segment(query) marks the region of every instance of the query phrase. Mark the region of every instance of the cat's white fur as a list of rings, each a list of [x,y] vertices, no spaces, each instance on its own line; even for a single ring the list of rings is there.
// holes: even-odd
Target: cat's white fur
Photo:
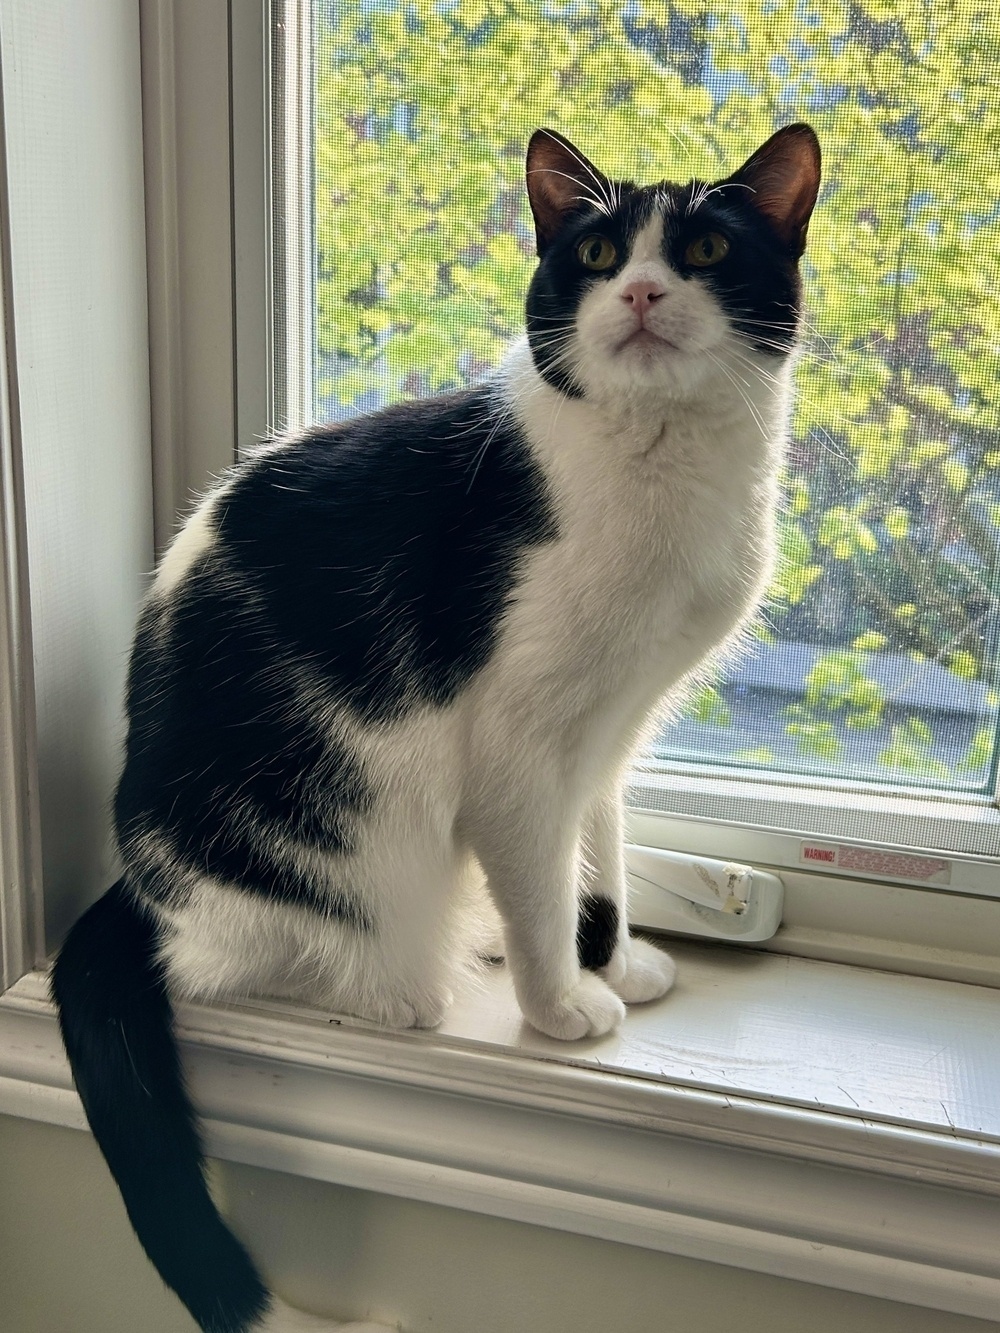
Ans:
[[[178,994],[203,997],[266,991],[396,1024],[434,1025],[446,1010],[459,964],[464,907],[475,901],[483,870],[504,921],[509,960],[523,1013],[540,1030],[566,1040],[606,1032],[623,1018],[625,1002],[655,998],[673,983],[673,965],[665,955],[623,933],[603,980],[577,965],[574,924],[579,886],[596,887],[625,908],[619,789],[623,770],[659,705],[735,635],[755,609],[771,574],[777,477],[789,397],[789,372],[741,343],[703,284],[683,280],[659,258],[661,218],[657,214],[638,237],[630,261],[613,281],[596,283],[581,303],[571,356],[588,396],[573,400],[550,386],[536,371],[526,340],[515,343],[497,375],[500,390],[531,445],[552,495],[560,537],[530,553],[493,658],[450,706],[409,712],[402,720],[371,728],[331,704],[323,719],[363,760],[366,777],[377,787],[376,816],[359,824],[357,851],[318,866],[315,851],[286,846],[289,861],[302,860],[335,892],[341,883],[379,922],[372,934],[202,880],[189,907],[169,914],[174,929],[165,948],[172,985]],[[636,278],[656,280],[666,291],[647,321],[676,347],[619,346],[634,317],[620,292]],[[157,593],[176,587],[188,563],[206,550],[207,513],[201,510],[166,559]]]
[[[257,1333],[334,1333],[382,1333],[395,1333],[395,1329],[385,1325],[366,1322],[351,1322],[347,1324],[331,1323],[329,1319],[309,1314],[288,1305],[275,1297],[272,1306],[263,1323],[259,1324]]]
[[[214,537],[212,518],[218,498],[218,492],[213,492],[195,510],[172,542],[159,564],[154,584],[154,592],[160,596],[166,595],[179,585],[199,557],[211,547]]]
[[[531,550],[492,659],[448,708],[423,708],[373,729],[315,692],[314,705],[324,722],[363,762],[366,779],[377,788],[376,816],[359,823],[355,852],[320,864],[314,851],[286,844],[282,853],[336,890],[342,884],[379,922],[371,934],[208,881],[197,883],[190,907],[168,913],[173,929],[164,948],[171,986],[177,996],[208,997],[264,991],[402,1026],[438,1023],[472,944],[460,942],[481,910],[483,873],[504,921],[507,954],[522,1012],[541,1031],[565,1039],[605,1033],[622,1020],[625,1003],[657,998],[673,984],[674,967],[667,955],[626,934],[621,789],[625,766],[661,705],[677,698],[695,673],[732,643],[759,603],[772,571],[777,481],[790,396],[790,370],[741,343],[704,285],[679,278],[660,258],[661,217],[655,215],[635,243],[630,261],[614,280],[596,283],[582,301],[567,358],[587,395],[574,400],[552,388],[537,372],[526,339],[514,345],[497,375],[498,388],[530,444],[551,492],[560,537]],[[579,888],[596,889],[620,905],[622,922],[617,948],[602,976],[580,969],[574,942]],[[162,565],[154,597],[171,592],[210,541],[210,508],[201,508]],[[624,342],[636,318],[621,291],[636,279],[653,281],[666,291],[647,320],[674,348]],[[333,1328],[277,1304],[260,1333]],[[163,844],[148,849],[153,860],[173,857]]]

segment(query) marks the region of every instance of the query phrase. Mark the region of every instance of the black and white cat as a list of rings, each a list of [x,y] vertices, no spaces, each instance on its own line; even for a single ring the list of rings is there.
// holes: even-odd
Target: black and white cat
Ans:
[[[620,783],[655,710],[747,625],[768,583],[800,299],[798,266],[819,184],[819,144],[807,125],[780,130],[727,180],[641,187],[608,179],[557,133],[537,131],[527,152],[527,182],[540,258],[526,301],[527,335],[479,386],[269,443],[235,468],[197,509],[164,557],[140,618],[128,685],[129,736],[114,814],[125,875],[74,927],[54,967],[53,988],[76,1084],[141,1243],[161,1274],[208,1333],[292,1333],[341,1327],[294,1310],[273,1296],[217,1213],[206,1189],[195,1115],[184,1090],[172,1028],[171,999],[278,995],[400,1026],[437,1024],[469,955],[484,882],[503,922],[506,955],[524,1017],[542,1032],[568,1040],[609,1032],[631,1004],[663,996],[675,977],[669,957],[627,933]]]

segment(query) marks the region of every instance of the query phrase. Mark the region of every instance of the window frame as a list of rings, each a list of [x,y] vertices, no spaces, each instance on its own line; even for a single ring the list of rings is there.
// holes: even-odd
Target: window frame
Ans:
[[[137,11],[127,5],[84,10],[63,0],[43,9],[15,0],[0,13],[0,294],[3,338],[0,395],[0,716],[0,924],[3,986],[42,961],[87,902],[108,887],[116,869],[106,818],[106,800],[117,769],[125,666],[137,605],[152,557],[146,281]],[[69,67],[78,77],[58,78]]]
[[[4,354],[0,359],[0,736],[9,737],[8,745],[0,745],[0,995],[31,967],[44,948],[42,936],[41,863],[37,793],[30,778],[38,760],[34,752],[34,699],[27,583],[24,481],[20,463],[14,334],[8,315],[11,308],[10,269],[7,244],[0,245],[0,326],[4,331]],[[10,236],[7,187],[6,139],[2,95],[0,91],[0,232],[5,240]]]

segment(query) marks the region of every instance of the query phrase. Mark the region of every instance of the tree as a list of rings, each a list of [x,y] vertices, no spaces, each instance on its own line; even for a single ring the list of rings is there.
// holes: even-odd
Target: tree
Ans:
[[[736,0],[723,11],[689,0],[668,3],[508,0],[373,0],[359,6],[317,2],[316,121],[317,356],[324,392],[349,405],[376,381],[388,397],[423,393],[470,380],[496,361],[518,327],[535,246],[522,186],[524,144],[539,124],[559,129],[614,173],[644,181],[727,174],[778,125],[807,118],[824,144],[824,185],[805,261],[810,334],[800,365],[779,570],[763,635],[819,649],[784,723],[782,764],[844,771],[848,733],[867,733],[866,774],[974,786],[988,781],[1000,690],[1000,443],[994,405],[1000,334],[996,265],[1000,170],[994,149],[1000,111],[989,89],[1000,60],[1000,25],[985,6],[965,0],[907,6],[887,0],[771,0],[764,6]],[[915,675],[972,682],[964,754],[943,762],[934,737],[935,715],[888,699],[879,660],[912,662]],[[695,698],[691,715],[716,746],[728,710]],[[753,764],[775,758],[742,736],[727,746]]]

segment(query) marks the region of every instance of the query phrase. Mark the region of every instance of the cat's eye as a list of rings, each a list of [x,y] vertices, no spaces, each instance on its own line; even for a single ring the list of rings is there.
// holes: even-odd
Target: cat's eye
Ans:
[[[593,271],[604,271],[613,266],[617,259],[618,253],[614,244],[606,237],[598,235],[593,235],[585,238],[578,247],[577,253],[580,261],[583,266]]]
[[[688,246],[685,253],[685,261],[696,267],[709,267],[719,262],[726,257],[730,248],[728,240],[721,233],[713,232],[704,235],[691,242]]]

